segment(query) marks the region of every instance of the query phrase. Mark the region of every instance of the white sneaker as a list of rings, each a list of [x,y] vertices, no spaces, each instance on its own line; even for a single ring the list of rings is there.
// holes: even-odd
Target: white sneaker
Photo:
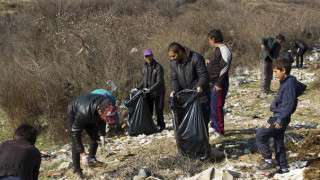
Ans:
[[[209,134],[211,134],[215,133],[215,129],[211,127],[209,127]]]
[[[216,132],[211,136],[211,139],[219,139],[225,137],[223,135]]]

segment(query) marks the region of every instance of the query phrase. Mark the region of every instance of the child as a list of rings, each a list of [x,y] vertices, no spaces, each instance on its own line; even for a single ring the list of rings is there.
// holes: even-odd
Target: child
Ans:
[[[305,90],[306,86],[298,81],[295,77],[290,75],[291,67],[290,60],[286,59],[281,59],[273,62],[272,66],[275,77],[280,80],[280,86],[277,93],[276,97],[270,106],[270,109],[273,113],[273,117],[268,118],[267,124],[258,129],[256,135],[256,141],[258,148],[266,162],[257,169],[264,170],[270,170],[276,167],[272,160],[272,154],[269,148],[268,142],[270,138],[274,138],[274,147],[276,155],[275,158],[277,161],[280,168],[276,173],[285,173],[289,172],[286,159],[286,154],[284,142],[284,135],[286,128],[290,122],[291,118],[291,114],[295,112],[297,106],[298,98]]]

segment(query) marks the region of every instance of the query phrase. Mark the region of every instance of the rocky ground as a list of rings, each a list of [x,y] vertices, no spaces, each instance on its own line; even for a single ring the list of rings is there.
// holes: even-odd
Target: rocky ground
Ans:
[[[128,136],[126,133],[109,135],[105,147],[99,147],[97,159],[105,163],[105,167],[82,167],[88,179],[176,179],[183,180],[193,176],[213,166],[218,170],[231,170],[240,173],[240,179],[288,179],[288,173],[286,177],[277,175],[273,172],[260,171],[255,168],[263,161],[255,143],[255,133],[257,128],[264,124],[270,115],[269,106],[276,94],[262,94],[259,89],[259,70],[238,69],[231,81],[231,88],[227,97],[225,108],[225,123],[226,133],[225,137],[217,140],[210,139],[210,144],[214,152],[210,161],[204,162],[183,156],[178,153],[170,114],[165,116],[167,127],[163,132],[146,136],[142,135],[135,137]],[[291,73],[308,86],[306,93],[299,97],[298,107],[286,132],[285,139],[287,151],[287,157],[291,172],[289,173],[291,179],[320,179],[320,130],[319,121],[320,111],[319,90],[314,83],[319,76],[319,60],[309,61],[304,69],[293,69]],[[41,179],[73,179],[70,144],[66,144],[62,147],[50,147],[50,150],[41,150],[44,156],[41,167]],[[276,79],[272,83],[272,90],[276,91],[279,85]]]

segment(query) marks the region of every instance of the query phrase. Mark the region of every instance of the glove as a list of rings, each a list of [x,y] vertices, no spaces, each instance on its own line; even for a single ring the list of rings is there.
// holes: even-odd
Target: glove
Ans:
[[[89,158],[87,154],[82,156],[81,157],[81,164],[84,166],[88,166],[89,164]]]
[[[136,88],[134,88],[130,91],[133,92],[139,90]]]
[[[150,93],[150,89],[144,88],[143,87],[142,92],[146,94]]]

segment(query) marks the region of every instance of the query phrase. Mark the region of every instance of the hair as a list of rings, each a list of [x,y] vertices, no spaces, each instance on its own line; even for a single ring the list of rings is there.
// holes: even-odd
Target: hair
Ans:
[[[211,30],[208,34],[208,36],[210,39],[214,39],[216,41],[214,42],[221,43],[223,42],[223,35],[221,31],[219,30],[221,29],[215,29]]]
[[[14,134],[14,138],[21,139],[26,141],[33,145],[35,144],[38,133],[38,130],[34,127],[30,125],[26,124],[23,124],[21,125],[15,130]]]
[[[272,67],[278,69],[278,70],[282,70],[284,68],[286,72],[287,75],[290,75],[291,68],[291,64],[290,60],[283,58],[282,59],[276,60],[273,62]]]
[[[180,50],[184,52],[185,51],[184,47],[180,44],[176,42],[171,43],[168,47],[168,52],[171,51],[175,52],[173,53],[178,53]]]

